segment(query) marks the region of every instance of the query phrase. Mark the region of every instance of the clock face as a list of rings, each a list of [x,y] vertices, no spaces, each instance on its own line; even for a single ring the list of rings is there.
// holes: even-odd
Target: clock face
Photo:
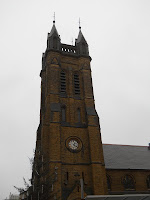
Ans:
[[[67,138],[65,142],[66,146],[66,147],[69,151],[73,153],[77,153],[81,151],[82,147],[82,142],[80,138],[75,136],[71,136]]]
[[[78,143],[76,140],[71,139],[68,144],[69,147],[73,150],[79,149],[78,148],[79,144]]]

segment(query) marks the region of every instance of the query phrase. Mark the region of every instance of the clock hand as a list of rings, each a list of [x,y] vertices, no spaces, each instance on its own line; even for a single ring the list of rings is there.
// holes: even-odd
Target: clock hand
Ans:
[[[75,146],[78,147],[78,143],[75,143]]]

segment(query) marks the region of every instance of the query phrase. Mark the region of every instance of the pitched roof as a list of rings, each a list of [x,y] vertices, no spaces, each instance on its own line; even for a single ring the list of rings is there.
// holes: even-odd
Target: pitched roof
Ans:
[[[132,195],[90,195],[85,198],[85,200],[106,200],[104,199],[111,200],[150,200],[150,195],[148,194],[136,194]]]
[[[54,23],[52,28],[51,31],[48,36],[51,37],[55,32],[59,38],[59,35],[56,28],[55,23]]]
[[[150,170],[150,151],[147,146],[139,146],[121,145],[103,144],[104,157],[106,168],[107,169],[146,169]]]
[[[83,40],[87,43],[81,31],[81,28],[79,31],[78,37],[76,41],[78,43],[82,41],[80,40]]]

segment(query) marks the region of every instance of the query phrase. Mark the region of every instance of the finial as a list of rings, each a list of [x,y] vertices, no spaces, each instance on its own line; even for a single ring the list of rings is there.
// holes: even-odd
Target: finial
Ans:
[[[81,26],[80,17],[79,20],[79,30],[81,30]]]
[[[53,19],[53,24],[55,24],[55,11],[54,13],[54,17],[53,15],[54,21]]]

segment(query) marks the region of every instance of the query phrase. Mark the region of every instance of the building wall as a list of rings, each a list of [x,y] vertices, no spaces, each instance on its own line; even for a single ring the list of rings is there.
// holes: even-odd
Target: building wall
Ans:
[[[90,63],[91,59],[88,50],[88,46],[82,34],[80,29],[78,38],[76,42],[75,46],[61,44],[59,36],[55,27],[55,21],[52,30],[50,34],[48,34],[48,43],[46,51],[43,55],[41,77],[41,101],[40,124],[37,133],[36,149],[33,170],[33,175],[32,179],[34,191],[33,200],[58,199],[67,200],[80,199],[81,192],[80,187],[80,180],[82,179],[84,183],[84,191],[86,196],[87,194],[102,195],[107,194],[107,186],[106,175],[100,129],[99,119],[95,109],[93,90]],[[135,188],[127,192],[146,191],[146,187],[143,181],[148,172],[124,170],[107,170],[107,175],[109,178],[111,187],[109,193],[122,193],[126,192],[123,186],[122,182],[122,178],[127,172],[133,179]],[[78,76],[79,94],[75,93],[75,83],[74,78],[75,73]],[[65,73],[65,81],[64,86],[62,83],[61,72]],[[70,145],[70,141],[75,142],[77,145],[74,150]],[[65,92],[61,91],[62,84],[63,85]],[[80,110],[80,117],[78,111],[78,110]]]
[[[150,193],[150,188],[148,188],[146,180],[147,178],[150,174],[150,170],[132,170],[124,169],[126,170],[120,169],[106,169],[106,174],[110,177],[111,185],[111,190],[109,190],[109,193],[112,194],[130,193]],[[125,189],[123,182],[123,178],[127,175],[129,175],[133,178],[135,186],[134,189]]]
[[[57,176],[50,187],[53,188],[51,193],[59,198],[63,197],[63,199],[80,197],[80,179],[84,179],[85,194],[107,194],[107,189],[106,176],[104,162],[101,137],[98,119],[95,109],[92,84],[90,64],[90,57],[85,58],[65,55],[63,55],[57,52],[49,51],[46,56],[46,67],[41,74],[42,81],[41,94],[41,145],[41,151],[43,155],[43,159],[50,163],[48,169],[49,172],[45,176],[41,178],[41,181],[55,173],[55,168],[57,168]],[[60,93],[60,74],[62,70],[66,73],[66,95]],[[74,75],[76,72],[79,76],[80,90],[80,95],[74,95]],[[68,145],[70,137],[77,140],[80,147],[78,151],[71,151]],[[66,120],[62,122],[62,114],[61,110],[65,106],[66,114]],[[80,121],[78,120],[77,111],[79,107],[81,112]]]

